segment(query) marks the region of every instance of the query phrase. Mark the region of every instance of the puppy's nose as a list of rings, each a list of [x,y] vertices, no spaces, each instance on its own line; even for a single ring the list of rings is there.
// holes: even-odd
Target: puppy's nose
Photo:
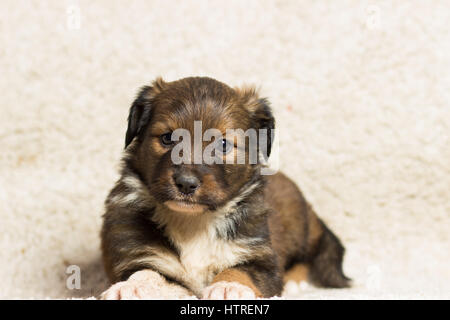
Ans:
[[[198,187],[199,187],[200,183],[199,179],[195,176],[191,174],[179,174],[174,177],[175,183],[177,187],[180,191],[181,192],[185,194],[193,194]]]

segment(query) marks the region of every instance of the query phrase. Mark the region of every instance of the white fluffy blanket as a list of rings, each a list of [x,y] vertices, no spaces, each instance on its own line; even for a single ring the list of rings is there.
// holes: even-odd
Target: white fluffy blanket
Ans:
[[[100,261],[99,236],[104,198],[117,177],[117,167],[123,145],[128,108],[138,88],[161,74],[167,81],[191,75],[208,75],[232,85],[255,83],[273,104],[281,137],[281,168],[297,182],[322,217],[339,236],[347,247],[344,269],[354,280],[354,288],[346,290],[328,290],[290,283],[285,290],[285,297],[300,299],[407,298],[450,298],[450,35],[449,31],[450,5],[448,1],[192,1],[133,1],[107,0],[23,1],[1,0],[0,5],[0,109],[0,298],[56,298],[89,297],[102,291],[107,285]],[[66,267],[77,264],[81,269],[81,290],[69,290],[66,286]]]

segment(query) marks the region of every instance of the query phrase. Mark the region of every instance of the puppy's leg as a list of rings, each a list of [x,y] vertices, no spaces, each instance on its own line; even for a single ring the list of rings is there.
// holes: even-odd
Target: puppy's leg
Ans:
[[[206,288],[203,292],[203,299],[213,299],[217,300],[228,299],[254,299],[262,295],[248,274],[238,269],[233,269],[231,268],[219,273],[214,279],[211,285]]]
[[[281,294],[283,284],[278,267],[275,265],[269,266],[258,263],[253,263],[231,268],[225,270],[216,275],[211,284],[203,292],[203,299],[253,299],[259,297],[270,297]]]
[[[293,265],[286,270],[283,279],[286,284],[290,279],[296,282],[307,281],[319,287],[332,288],[345,288],[350,286],[351,281],[343,272],[342,266],[345,249],[339,240],[320,219],[313,217],[315,222],[309,225],[309,233],[310,237],[306,255],[301,251],[296,253],[297,256],[294,255]]]
[[[339,288],[349,286],[349,280],[342,271],[342,263],[345,250],[338,238],[332,233],[320,219],[312,207],[306,200],[294,182],[281,173],[267,177],[267,183],[265,193],[265,199],[267,203],[273,210],[273,214],[269,217],[272,245],[280,258],[279,260],[284,267],[289,267],[283,279],[296,281],[309,279],[313,284],[323,287],[335,287]],[[299,266],[299,264],[307,264],[307,269]]]
[[[284,283],[286,283],[289,281],[299,282],[306,281],[308,280],[309,268],[310,267],[306,264],[302,263],[297,263],[288,269],[285,273],[283,277]]]

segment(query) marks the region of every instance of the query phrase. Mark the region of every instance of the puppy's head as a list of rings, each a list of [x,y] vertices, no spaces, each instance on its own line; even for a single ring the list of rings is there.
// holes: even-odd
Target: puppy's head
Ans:
[[[143,87],[131,107],[128,122],[125,144],[130,158],[129,162],[139,174],[158,204],[180,213],[197,214],[217,209],[255,187],[259,182],[260,157],[262,148],[266,157],[270,154],[274,125],[274,119],[266,99],[260,99],[254,89],[234,89],[211,78],[187,78],[168,83],[159,78],[150,86]],[[264,142],[260,132],[267,133]],[[261,140],[264,144],[261,149]]]

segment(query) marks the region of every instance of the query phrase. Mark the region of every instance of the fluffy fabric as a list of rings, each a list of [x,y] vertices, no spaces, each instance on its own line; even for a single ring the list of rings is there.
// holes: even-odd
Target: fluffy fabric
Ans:
[[[448,28],[450,5],[448,1],[159,1],[4,1],[0,1],[0,141],[2,148],[0,158],[0,298],[66,298],[95,296],[108,286],[100,261],[99,236],[104,199],[118,176],[117,169],[123,146],[128,109],[139,87],[161,75],[168,81],[191,75],[211,76],[231,85],[256,84],[272,103],[279,127],[281,168],[298,183],[319,214],[339,236],[347,248],[344,269],[354,280],[353,289],[328,290],[291,282],[286,286],[285,297],[297,299],[410,298],[450,298],[450,138],[450,35]],[[81,267],[81,289],[68,290],[66,269],[70,264]],[[187,296],[175,290],[174,298]],[[161,297],[168,297],[162,287]]]

